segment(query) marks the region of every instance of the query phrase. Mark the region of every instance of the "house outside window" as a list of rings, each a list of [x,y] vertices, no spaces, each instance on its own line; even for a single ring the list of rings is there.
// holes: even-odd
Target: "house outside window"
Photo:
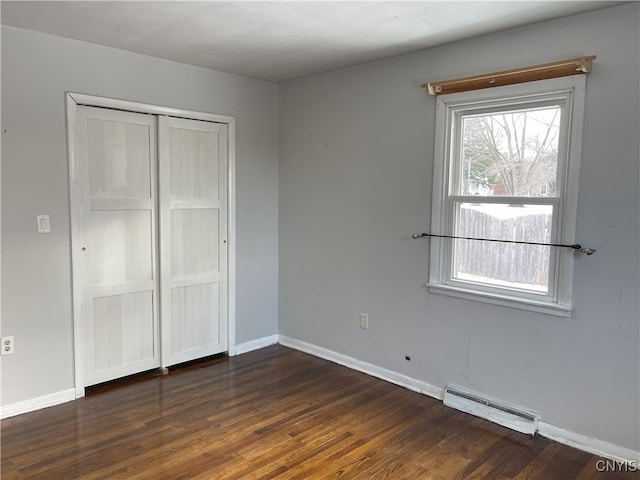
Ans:
[[[431,292],[450,295],[566,317],[570,316],[574,252],[570,249],[536,244],[574,244],[585,83],[585,76],[569,77],[439,96],[437,100],[436,139],[434,166],[432,233],[457,237],[469,237],[507,241],[499,242],[458,239],[432,238],[429,286]],[[511,241],[535,244],[510,243]]]

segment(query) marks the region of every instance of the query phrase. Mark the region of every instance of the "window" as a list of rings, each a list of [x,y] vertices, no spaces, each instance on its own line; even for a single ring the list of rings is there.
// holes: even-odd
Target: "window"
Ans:
[[[458,237],[468,237],[521,242],[574,244],[585,79],[583,75],[475,91],[444,95],[437,97],[437,117],[431,233]],[[574,252],[568,248],[475,240],[431,238],[430,291],[567,317],[571,309],[571,289]]]

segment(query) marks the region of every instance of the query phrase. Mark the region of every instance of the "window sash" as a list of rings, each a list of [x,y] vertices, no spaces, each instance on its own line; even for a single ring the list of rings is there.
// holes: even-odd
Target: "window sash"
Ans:
[[[455,277],[455,255],[456,239],[450,239],[441,247],[445,256],[443,284],[460,288],[477,289],[483,292],[504,295],[513,295],[550,302],[557,302],[559,293],[557,288],[558,284],[557,266],[560,252],[554,247],[550,247],[548,271],[548,283],[546,292],[538,292],[531,289],[502,286],[497,283],[493,284],[460,279]],[[552,212],[550,237],[548,243],[558,243],[559,207],[560,199],[552,197],[506,197],[450,196],[447,202],[446,216],[449,220],[446,235],[461,236],[457,229],[459,225],[458,221],[460,205],[464,203],[485,203],[495,205],[536,205],[551,206]],[[472,240],[480,242],[482,240]],[[534,202],[529,201],[533,198]]]
[[[566,95],[561,96],[556,95],[541,95],[537,101],[527,97],[523,98],[523,103],[517,103],[518,98],[509,98],[502,104],[495,101],[490,102],[486,105],[482,104],[452,106],[449,126],[451,137],[451,143],[446,160],[449,164],[448,173],[448,193],[461,196],[462,189],[463,149],[463,131],[462,124],[465,117],[526,111],[548,107],[560,107],[561,115],[558,137],[558,155],[556,169],[556,190],[554,196],[559,198],[564,194],[561,190],[567,163],[568,147],[570,131],[570,118],[571,97]],[[496,197],[506,198],[504,195],[492,195]],[[539,198],[533,196],[525,198]]]

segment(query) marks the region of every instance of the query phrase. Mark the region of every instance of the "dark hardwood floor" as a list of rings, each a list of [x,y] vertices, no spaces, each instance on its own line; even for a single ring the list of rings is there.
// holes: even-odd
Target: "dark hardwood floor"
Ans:
[[[77,479],[330,479],[518,479],[571,480],[640,478],[638,473],[599,473],[596,467],[597,457],[538,437],[532,438],[449,408],[434,399],[288,348],[275,346],[235,357],[221,359],[175,371],[167,376],[143,379],[137,382],[101,389],[82,399],[1,421],[1,476],[3,480],[24,479],[68,480]]]

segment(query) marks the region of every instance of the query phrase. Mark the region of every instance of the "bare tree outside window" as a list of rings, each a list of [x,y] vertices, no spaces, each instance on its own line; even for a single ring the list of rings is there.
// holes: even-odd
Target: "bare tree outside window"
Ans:
[[[559,126],[561,113],[560,106],[537,109],[463,117],[462,173],[462,195],[500,195],[516,197],[554,196],[555,192],[555,183],[557,171]]]

